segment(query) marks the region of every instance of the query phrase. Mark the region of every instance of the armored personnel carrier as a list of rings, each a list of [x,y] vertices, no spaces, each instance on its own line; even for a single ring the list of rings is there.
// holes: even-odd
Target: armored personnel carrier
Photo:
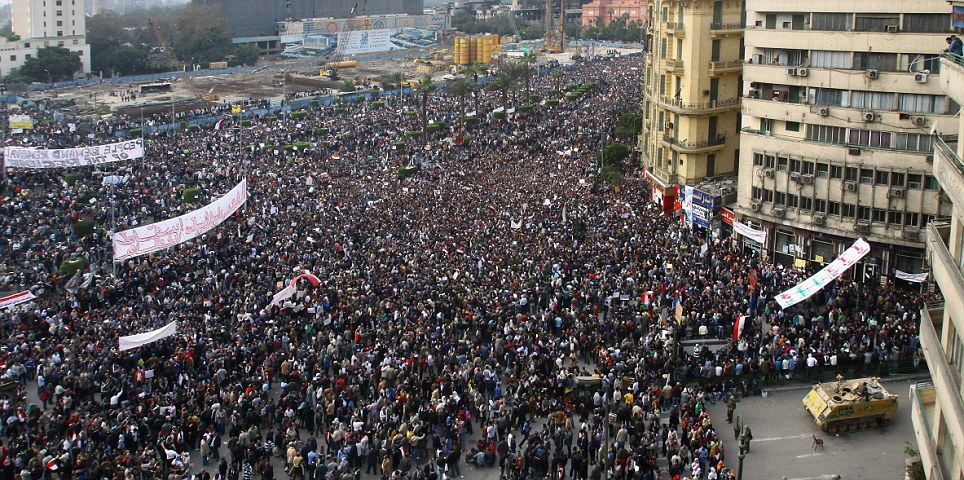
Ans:
[[[874,377],[849,380],[845,380],[838,374],[837,381],[815,384],[803,401],[804,407],[813,417],[817,425],[823,430],[829,433],[846,432],[878,427],[888,422],[896,415],[898,396],[887,391],[879,382],[879,378]]]

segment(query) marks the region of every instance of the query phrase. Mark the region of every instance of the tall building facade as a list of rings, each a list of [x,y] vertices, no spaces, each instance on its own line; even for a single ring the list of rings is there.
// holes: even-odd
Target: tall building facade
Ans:
[[[735,173],[738,164],[741,91],[743,64],[743,10],[741,0],[650,0],[647,14],[649,21],[647,63],[644,85],[643,129],[639,142],[643,165],[653,185],[653,198],[667,211],[673,211],[679,185],[694,184],[716,176]]]
[[[582,27],[609,25],[613,21],[624,17],[628,23],[636,22],[641,25],[645,23],[646,7],[647,3],[646,0],[592,0],[591,2],[582,6]]]
[[[916,274],[923,268],[923,229],[931,219],[948,214],[951,206],[932,173],[932,133],[948,130],[960,106],[941,91],[939,56],[952,25],[945,0],[854,1],[843,4],[835,0],[812,0],[804,4],[788,0],[748,0],[747,9],[745,89],[741,138],[737,213],[752,227],[766,231],[766,246],[745,238],[745,245],[787,266],[811,261],[816,267],[831,261],[861,236],[871,243],[872,252],[851,271],[855,278],[888,283],[897,270]]]
[[[13,0],[11,23],[12,31],[21,38],[14,42],[4,42],[0,47],[0,73],[7,75],[11,69],[19,67],[28,59],[34,56],[41,47],[63,47],[75,52],[81,57],[82,73],[90,73],[90,50],[86,40],[86,26],[85,5],[83,0]]]
[[[964,285],[964,183],[964,144],[959,141],[964,132],[964,124],[958,119],[948,134],[935,137],[933,174],[953,205],[950,217],[928,223],[926,230],[927,259],[933,279],[943,295],[944,304],[928,304],[923,311],[919,339],[933,381],[914,385],[910,391],[913,423],[922,464],[927,480],[964,480],[964,387]],[[964,103],[964,61],[962,57],[948,54],[940,63],[940,75],[938,83],[946,94],[958,104]],[[964,0],[953,0],[954,27],[964,28]]]

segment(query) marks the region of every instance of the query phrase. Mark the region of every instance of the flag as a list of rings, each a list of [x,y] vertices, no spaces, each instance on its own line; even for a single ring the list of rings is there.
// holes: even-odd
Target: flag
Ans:
[[[746,317],[747,316],[741,315],[737,317],[734,327],[733,334],[733,340],[738,340],[744,330]]]
[[[647,291],[642,294],[642,300],[644,305],[650,305],[652,302],[653,292],[651,291]]]
[[[226,122],[224,118],[222,118],[215,123],[214,128],[215,130],[219,130],[223,128],[223,127]]]
[[[275,306],[288,299],[294,296],[297,290],[296,286],[288,284],[289,285],[274,295],[270,304],[271,306]]]
[[[82,282],[82,273],[79,269],[70,279],[64,286],[65,290],[74,295],[76,295]]]

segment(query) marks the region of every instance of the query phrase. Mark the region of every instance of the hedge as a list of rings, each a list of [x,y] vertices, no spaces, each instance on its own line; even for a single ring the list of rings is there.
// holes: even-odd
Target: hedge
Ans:
[[[444,123],[431,123],[427,125],[426,129],[431,132],[436,132],[442,129],[445,125]]]
[[[330,133],[330,129],[325,127],[319,127],[321,128],[316,128],[314,133],[322,135],[325,135]]]
[[[571,92],[566,95],[566,98],[570,100],[574,100],[578,98],[581,94],[577,92]]]
[[[493,117],[497,119],[502,119],[506,118],[506,112],[504,111],[493,112]]]
[[[397,147],[404,147],[406,144],[406,142],[402,141],[394,141],[396,142],[392,142],[392,146]]]
[[[338,107],[340,108],[335,108],[334,111],[335,114],[341,114],[345,112],[346,110],[347,109],[343,108]]]
[[[309,104],[312,106],[318,106],[320,102],[317,100],[315,99],[313,99],[309,101]]]
[[[530,111],[533,109],[533,105],[523,105],[519,107],[518,106],[518,110],[522,112]]]
[[[82,270],[86,266],[85,261],[82,257],[71,257],[63,260],[60,266],[60,273],[61,277],[66,277],[74,275],[78,271]]]
[[[182,201],[186,203],[193,203],[198,201],[200,196],[201,190],[197,187],[188,187],[183,190],[182,195]]]
[[[542,99],[541,95],[537,94],[532,94],[528,96],[529,101],[534,102],[538,102]]]
[[[296,141],[295,143],[294,141],[294,146],[298,148],[297,149],[302,151],[306,149],[311,146],[311,143],[306,141]]]
[[[381,108],[385,106],[385,102],[383,101],[377,100],[379,101],[374,101],[372,102],[372,106],[376,108]]]
[[[178,123],[179,129],[186,129],[187,127],[187,122],[183,121],[182,121]]]
[[[551,100],[547,100],[547,104],[551,106],[554,106],[559,105],[560,101],[557,99],[549,99]]]
[[[80,220],[72,225],[72,229],[74,234],[77,238],[83,238],[92,234],[94,230],[92,221],[88,220]]]
[[[272,122],[277,121],[277,117],[273,115],[271,115],[267,117],[268,122]]]
[[[463,116],[460,116],[459,119],[467,123],[470,123],[477,120],[477,116],[472,116],[467,115]]]
[[[252,125],[251,121],[247,119],[243,119],[242,121],[241,119],[240,125],[243,127],[248,127]]]
[[[190,125],[187,127],[187,131],[190,132],[194,132],[198,130],[199,129],[198,125]]]
[[[302,119],[306,117],[307,113],[303,111],[296,111],[291,113],[292,118],[297,119]]]
[[[405,136],[410,137],[417,137],[422,135],[422,131],[406,131],[405,134]]]
[[[400,178],[405,178],[412,175],[416,174],[420,169],[420,165],[410,165],[408,166],[403,166],[398,168],[397,173]]]
[[[561,96],[562,92],[562,91],[554,89],[549,92],[551,96]]]
[[[79,181],[83,179],[83,174],[78,172],[72,172],[65,175],[64,179],[65,183],[69,186],[73,186]]]
[[[416,116],[417,114],[417,112],[411,111],[405,111],[403,114],[406,116],[411,117]]]
[[[580,87],[581,86],[580,84],[572,83],[570,84],[569,84],[563,89],[566,91],[571,91],[576,89]]]
[[[89,191],[82,193],[75,198],[76,204],[88,204],[91,199],[94,198],[94,193]]]
[[[141,128],[133,128],[129,130],[128,130],[126,134],[127,138],[132,138],[141,136],[142,130]]]
[[[580,88],[587,90],[593,87],[595,83],[589,82],[582,84]]]

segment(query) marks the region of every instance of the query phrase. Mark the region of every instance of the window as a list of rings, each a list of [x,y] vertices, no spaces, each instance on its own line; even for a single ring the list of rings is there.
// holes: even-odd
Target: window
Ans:
[[[904,187],[905,183],[905,174],[896,172],[892,172],[890,176],[891,176],[891,186],[898,187]]]
[[[874,208],[873,211],[873,221],[876,223],[882,223],[886,222],[887,211],[882,209],[878,209]],[[861,217],[861,219],[866,219],[868,218]],[[861,207],[862,210],[865,207]]]
[[[56,16],[61,17],[59,16],[63,16],[63,11],[61,10],[57,10],[56,12]]]
[[[853,23],[853,19],[852,14],[842,13],[812,13],[811,30],[838,31],[850,31]]]
[[[938,74],[940,71],[940,56],[932,53],[925,53],[923,54],[901,54],[899,57],[899,70],[904,71],[909,71],[920,72],[926,70],[933,74]]]
[[[786,124],[786,129],[787,131],[798,132],[800,131],[800,124],[799,122],[795,122],[787,121]]]
[[[825,200],[819,199],[814,199],[813,202],[813,210],[817,212],[824,212],[826,211],[827,203]]]
[[[907,226],[918,226],[919,222],[919,214],[917,213],[908,212],[904,214],[904,224]]]
[[[841,209],[843,217],[850,218],[854,218],[856,214],[856,209],[855,205],[851,204],[842,204]]]
[[[846,181],[857,181],[858,175],[858,171],[857,167],[846,167],[845,171],[846,173]]]
[[[812,51],[810,54],[810,66],[813,68],[827,68],[850,69],[853,65],[851,52],[842,51]]]
[[[853,108],[877,110],[892,110],[895,106],[895,94],[884,92],[852,91],[850,97],[850,106]]]
[[[831,201],[827,203],[827,213],[831,215],[840,215],[841,209],[841,203]]]
[[[854,30],[860,32],[886,32],[888,26],[896,26],[900,25],[900,17],[897,13],[890,15],[860,15],[856,16]]]
[[[922,174],[908,174],[907,179],[907,189],[920,189],[922,186]]]
[[[900,110],[904,112],[917,113],[945,113],[945,97],[941,95],[911,94],[901,94],[900,103]]]
[[[660,58],[664,59],[666,58],[667,50],[667,39],[662,37],[661,41],[660,54]]]
[[[56,24],[56,26],[61,27],[63,26],[63,21],[57,21]]]
[[[779,157],[778,160],[778,164],[777,169],[780,171],[787,171],[788,169],[788,162],[790,160],[786,157]]]
[[[799,206],[799,196],[791,194],[790,194],[788,195],[787,196],[787,203],[788,207],[793,207],[795,208]]]
[[[758,187],[752,187],[752,198],[757,199],[762,199],[762,189]]]
[[[924,33],[942,33],[950,31],[950,17],[946,14],[904,14],[902,30],[907,32]]]
[[[763,166],[763,159],[764,157],[762,153],[753,153],[753,165],[756,166]]]
[[[925,178],[925,190],[939,190],[939,184],[936,177],[928,174]]]
[[[873,183],[873,176],[874,172],[873,169],[861,168],[860,171],[860,183],[865,184],[869,184]]]
[[[60,31],[55,32],[57,33],[56,36],[58,37],[62,37],[64,32]]]
[[[906,133],[897,133],[895,148],[902,150],[922,152],[930,152],[933,150],[932,137],[924,134]]]
[[[10,61],[16,61],[17,57],[16,55],[10,55]]]
[[[903,213],[900,211],[892,211],[894,210],[888,212],[888,223],[896,227],[900,226],[903,222]]]
[[[666,96],[666,76],[664,75],[660,75],[660,87],[659,89],[660,95]]]
[[[813,205],[813,201],[812,197],[806,196],[801,196],[800,199],[800,208],[804,210],[812,210]]]
[[[32,54],[25,54],[25,59],[29,59],[32,58]]]
[[[857,210],[857,215],[858,219],[863,220],[870,220],[871,216],[871,208],[866,206],[859,206]]]
[[[843,105],[844,90],[820,88],[813,88],[808,91],[809,102],[816,105],[841,106]]]
[[[813,175],[814,173],[814,162],[808,161],[803,161],[801,165],[801,173],[807,175]]]
[[[830,168],[830,178],[835,179],[839,179],[843,178],[843,166],[831,165]],[[819,175],[819,167],[818,169],[818,177]]]
[[[778,205],[785,205],[786,201],[786,194],[781,192],[775,192],[774,197],[774,203]]]
[[[884,71],[897,71],[897,54],[893,53],[859,52],[854,52],[854,68],[860,70],[867,70],[872,69]]]
[[[850,133],[849,142],[852,145],[875,147],[882,148],[889,148],[891,145],[891,132],[885,132],[873,130],[869,130],[851,129]]]
[[[58,6],[62,6],[62,0],[56,0],[55,5]]]
[[[821,178],[829,178],[829,165],[824,163],[816,163],[816,177]]]
[[[840,144],[845,144],[846,129],[843,127],[836,127],[823,125],[807,124],[806,129],[806,139],[808,140],[827,143]]]
[[[29,42],[25,42],[24,47],[26,48],[30,48],[30,44]]]
[[[773,191],[768,189],[764,189],[763,192],[763,201],[768,202],[772,202],[773,200]]]
[[[790,166],[789,171],[791,172],[800,173],[801,171],[801,161],[798,159],[791,159],[790,162]]]
[[[889,185],[890,176],[888,171],[876,171],[874,183],[880,185]]]
[[[764,158],[765,168],[774,168],[775,166],[775,157],[772,155],[766,155]]]

